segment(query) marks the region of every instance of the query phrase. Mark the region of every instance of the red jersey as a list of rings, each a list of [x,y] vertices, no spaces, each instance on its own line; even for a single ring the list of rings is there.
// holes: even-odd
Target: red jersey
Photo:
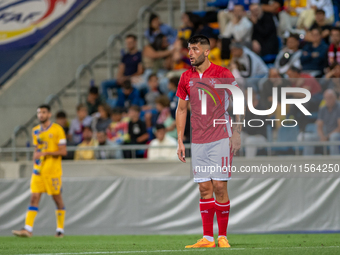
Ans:
[[[181,75],[176,95],[183,100],[190,100],[191,110],[192,143],[209,143],[231,137],[232,133],[231,123],[231,119],[227,111],[229,104],[231,92],[229,90],[220,88],[215,88],[215,84],[230,84],[238,87],[234,77],[228,69],[211,63],[207,70],[203,74],[199,74],[194,67],[188,70]],[[206,98],[205,114],[203,114],[202,105],[203,105],[202,98]],[[214,125],[216,119],[223,120],[227,123]]]

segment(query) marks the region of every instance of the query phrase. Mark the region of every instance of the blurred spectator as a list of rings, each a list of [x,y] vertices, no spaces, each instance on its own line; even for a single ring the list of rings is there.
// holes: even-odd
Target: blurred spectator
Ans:
[[[157,36],[157,35],[162,34],[166,37],[168,42],[170,45],[174,43],[176,39],[177,35],[177,30],[174,29],[168,25],[161,23],[159,16],[153,13],[152,13],[149,18],[149,24],[148,28],[145,32],[144,34],[150,44],[154,43]]]
[[[303,48],[302,51],[302,55],[300,59],[301,61],[302,67],[304,71],[309,73],[313,76],[316,77],[320,77],[323,73],[323,69],[326,67],[327,63],[327,55],[328,47],[326,43],[322,40],[321,33],[320,29],[316,28],[315,28],[311,30],[311,43],[306,44]]]
[[[325,12],[322,10],[316,10],[315,17],[315,21],[312,26],[311,26],[307,32],[305,37],[305,41],[309,41],[309,42],[313,41],[310,31],[315,28],[320,29],[321,31],[321,35],[325,43],[329,44],[329,41],[330,31],[332,27],[330,24],[328,24],[325,18]]]
[[[116,104],[116,107],[125,108],[127,109],[128,108],[132,105],[141,105],[142,101],[140,97],[139,92],[136,88],[133,88],[130,80],[127,80],[123,82],[122,89],[121,87],[118,91],[118,100]]]
[[[148,141],[149,136],[146,130],[146,126],[144,122],[140,119],[140,107],[135,105],[132,105],[129,109],[128,114],[130,118],[129,126],[130,144],[144,144]]]
[[[98,150],[95,151],[95,155],[96,159],[102,159],[100,160],[111,159],[119,159],[123,158],[122,152],[119,148],[119,146],[115,143],[114,143],[107,139],[106,133],[103,131],[99,131],[97,134],[97,140],[98,142],[97,147],[100,148],[101,146],[105,146],[110,147],[110,149],[106,149]]]
[[[177,134],[176,125],[175,119],[172,118],[170,110],[170,101],[167,96],[164,95],[160,96],[156,99],[156,108],[159,114],[156,123],[158,124],[162,124],[165,126],[167,134],[173,138],[177,138]]]
[[[274,55],[278,53],[279,45],[276,28],[272,14],[264,12],[258,4],[250,4],[250,10],[251,14],[250,19],[253,25],[252,38],[252,47],[253,51],[261,56],[264,56],[270,54],[274,54]]]
[[[322,90],[320,85],[315,78],[310,75],[306,73],[301,73],[301,69],[297,67],[293,66],[288,70],[287,74],[289,78],[291,83],[291,87],[297,87],[304,88],[310,91],[311,95],[311,99],[307,103],[303,104],[306,109],[310,112],[314,112],[318,110],[319,105],[322,99],[322,95],[321,92]],[[299,128],[303,131],[308,123],[308,119],[295,105],[291,105],[288,116],[293,115],[295,119],[299,119]],[[287,93],[288,96],[292,96],[294,98],[304,98],[305,96],[304,94],[296,92],[292,93]]]
[[[169,81],[168,88],[169,92],[168,93],[168,97],[170,101],[170,109],[171,115],[175,120],[176,111],[178,103],[178,98],[176,95],[178,85],[179,81],[179,77],[172,77]]]
[[[103,81],[101,85],[102,92],[106,100],[109,100],[108,88],[117,88],[121,86],[123,82],[132,78],[130,77],[138,76],[143,74],[142,57],[142,52],[138,51],[137,44],[137,38],[134,34],[130,34],[125,37],[125,46],[127,51],[122,57],[121,61],[119,65],[117,74],[116,79]]]
[[[98,87],[93,86],[89,88],[89,92],[87,98],[86,104],[88,109],[88,114],[91,115],[96,112],[98,111],[98,106],[101,104],[105,103],[105,101],[99,94]]]
[[[147,155],[149,160],[174,160],[178,158],[177,155],[177,140],[171,137],[166,134],[166,130],[163,124],[157,124],[155,134],[156,138],[151,141],[150,144]],[[174,146],[174,148],[152,148],[154,147],[158,147],[160,146]]]
[[[72,141],[70,140],[69,129],[69,122],[68,122],[66,113],[62,110],[56,113],[56,123],[60,125],[63,128],[67,138],[67,146],[69,146],[73,145]],[[73,159],[74,157],[74,151],[67,151],[67,155],[62,157],[63,161],[65,159]]]
[[[143,52],[143,62],[144,66],[146,69],[150,69],[155,73],[162,69],[171,69],[172,65],[172,51],[168,49],[168,45],[169,45],[166,38],[163,34],[158,34],[155,39],[153,43],[145,46]]]
[[[274,63],[275,68],[278,70],[281,75],[285,74],[292,65],[294,64],[297,66],[301,66],[300,58],[302,54],[302,50],[299,50],[299,35],[295,34],[290,34],[286,41],[286,47],[283,48],[278,54]]]
[[[276,0],[272,1],[268,0],[260,0],[261,7],[265,13],[266,12],[267,12],[277,16],[282,9],[284,2],[284,0]]]
[[[69,134],[68,132],[71,142],[75,145],[77,145],[82,142],[82,136],[83,128],[87,126],[91,126],[92,118],[88,115],[88,111],[86,106],[82,104],[79,104],[76,109],[77,109],[77,117],[71,121],[70,129],[69,130]]]
[[[244,141],[245,147],[245,154],[246,158],[251,158],[256,156],[257,152],[257,148],[261,148],[262,147],[250,146],[253,145],[258,145],[267,141],[266,136],[266,126],[264,125],[261,127],[251,127],[247,125],[242,129],[242,141]],[[249,107],[246,107],[245,119],[246,123],[250,120],[254,119],[261,120],[264,124],[267,117],[268,116],[264,116],[253,114],[249,109]],[[255,109],[260,110],[264,110],[264,109],[260,103],[259,98],[259,96],[255,93],[253,93],[252,98],[252,102]],[[250,125],[255,125],[254,122]],[[260,125],[261,124],[256,124],[256,125]]]
[[[94,114],[92,122],[92,129],[93,129],[95,134],[100,131],[106,131],[106,130],[109,126],[111,123],[110,115],[111,111],[111,108],[106,104],[102,104],[98,106],[98,112],[95,114]]]
[[[129,137],[128,129],[129,125],[129,118],[127,117],[123,117],[123,114],[122,109],[118,108],[114,108],[112,111],[111,115],[111,119],[112,121],[110,125],[107,130],[107,135],[110,140],[111,141],[120,144],[128,143],[130,138]]]
[[[97,142],[93,139],[93,135],[92,128],[89,126],[85,126],[83,132],[83,142],[82,142],[76,147],[80,148],[87,147],[93,147],[97,146]],[[77,149],[75,152],[74,160],[90,160],[95,159],[95,152],[93,149],[85,150],[79,150]]]
[[[261,78],[267,74],[268,72],[268,68],[261,58],[249,49],[243,46],[239,43],[233,43],[231,46],[232,61],[235,63],[241,75],[245,78],[254,77]]]
[[[289,82],[280,75],[277,69],[273,68],[269,70],[269,73],[268,78],[264,83],[262,88],[260,91],[260,98],[261,104],[264,108],[265,109],[270,109],[272,105],[273,101],[272,100],[273,92],[273,88],[277,88],[277,97],[279,105],[281,102],[281,88],[289,86]],[[277,109],[279,113],[280,113],[280,109]]]
[[[158,78],[156,74],[151,74],[148,78],[148,91],[145,95],[145,106],[143,106],[143,110],[151,109],[155,108],[155,101],[157,97],[161,95],[161,92],[159,88],[159,82]]]
[[[308,0],[308,7],[306,10],[302,11],[297,22],[297,24],[298,28],[307,29],[311,27],[315,20],[315,13],[319,8],[319,10],[323,10],[325,12],[326,22],[328,24],[332,24],[334,20],[334,12],[333,7],[332,0]]]
[[[336,95],[334,91],[330,89],[328,89],[324,92],[323,97],[326,103],[326,105],[319,110],[318,114],[318,118],[316,122],[317,128],[317,134],[313,133],[304,133],[304,141],[340,141],[340,103],[336,99]],[[304,146],[303,155],[314,155],[314,146]],[[339,155],[339,145],[330,145],[330,155]]]
[[[186,70],[191,68],[190,60],[188,56],[187,40],[183,39],[184,38],[180,38],[175,42],[174,46],[173,55],[173,66],[172,71],[174,71],[178,70],[182,72]]]
[[[221,40],[214,37],[213,38],[209,38],[210,44],[210,52],[208,57],[209,61],[217,65],[223,66],[225,67],[227,66],[229,61],[222,60],[221,51]]]
[[[194,14],[191,12],[186,12],[182,14],[181,21],[182,21],[182,25],[178,32],[178,38],[181,38],[187,40],[194,35],[198,26],[198,21],[199,23],[200,18],[198,15]]]
[[[65,111],[61,110],[56,113],[56,123],[60,125],[63,128],[66,135],[67,137],[69,133],[69,125]]]
[[[233,16],[232,21],[231,21],[226,25],[224,30],[221,34],[221,37],[225,38],[229,38],[234,41],[239,42],[246,44],[246,43],[250,44],[251,40],[252,23],[249,20],[246,16],[243,5],[235,5],[233,11]]]
[[[298,18],[301,12],[307,9],[307,4],[308,0],[302,0],[298,1],[294,0],[285,0],[284,3],[284,10],[279,13],[279,20],[280,34],[284,34],[287,30],[290,33],[299,33],[303,31],[299,30],[293,29],[297,24],[298,20]]]
[[[320,80],[320,81],[323,91],[327,89],[333,89],[336,94],[338,99],[340,100],[340,65],[339,63],[335,63],[331,66],[331,70],[325,75],[325,77]]]
[[[235,6],[243,6],[244,11],[248,12],[250,4],[256,3],[260,2],[257,0],[229,0],[228,3],[228,7],[225,9],[219,11],[218,14],[218,21],[220,34],[222,34],[224,31],[227,24],[233,20],[234,16],[234,15],[233,11]]]
[[[331,34],[330,39],[331,43],[328,49],[328,62],[329,66],[330,66],[335,63],[340,63],[340,28],[338,27],[333,27],[331,30]]]

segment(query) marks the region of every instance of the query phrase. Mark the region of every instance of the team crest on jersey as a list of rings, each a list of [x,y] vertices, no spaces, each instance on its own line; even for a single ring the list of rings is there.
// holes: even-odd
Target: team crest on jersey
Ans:
[[[216,80],[213,78],[211,78],[209,83],[212,85],[215,85],[216,84]]]
[[[49,138],[52,138],[54,136],[51,134],[49,134]]]
[[[189,85],[190,87],[193,86],[194,82],[193,84],[193,81],[189,81]]]

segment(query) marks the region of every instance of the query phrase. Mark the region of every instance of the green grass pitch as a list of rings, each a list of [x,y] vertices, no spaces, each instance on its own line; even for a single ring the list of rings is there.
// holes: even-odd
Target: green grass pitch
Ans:
[[[220,248],[198,249],[184,249],[185,245],[192,244],[201,237],[197,235],[163,235],[113,236],[65,236],[62,240],[51,236],[35,236],[31,238],[0,237],[0,255],[18,254],[75,255],[126,254],[194,254],[273,254],[277,255],[282,254],[340,254],[340,234],[289,234],[255,235],[251,234],[247,235],[238,235],[235,234],[227,236],[232,247],[226,249]]]

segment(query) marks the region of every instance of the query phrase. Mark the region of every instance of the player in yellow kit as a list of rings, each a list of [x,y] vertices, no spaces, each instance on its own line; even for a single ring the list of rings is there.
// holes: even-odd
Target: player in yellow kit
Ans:
[[[59,125],[50,121],[51,116],[50,105],[40,105],[37,110],[37,116],[41,124],[33,128],[32,132],[33,142],[35,148],[33,156],[34,164],[30,187],[31,193],[30,205],[26,214],[25,227],[21,230],[13,230],[12,233],[17,236],[24,237],[32,237],[34,221],[38,211],[39,202],[42,193],[46,193],[51,196],[55,202],[57,207],[56,214],[57,226],[56,233],[56,237],[63,237],[64,233],[64,228],[65,208],[61,193],[62,183],[62,168],[61,164],[62,156],[67,155],[65,133],[62,127]]]

